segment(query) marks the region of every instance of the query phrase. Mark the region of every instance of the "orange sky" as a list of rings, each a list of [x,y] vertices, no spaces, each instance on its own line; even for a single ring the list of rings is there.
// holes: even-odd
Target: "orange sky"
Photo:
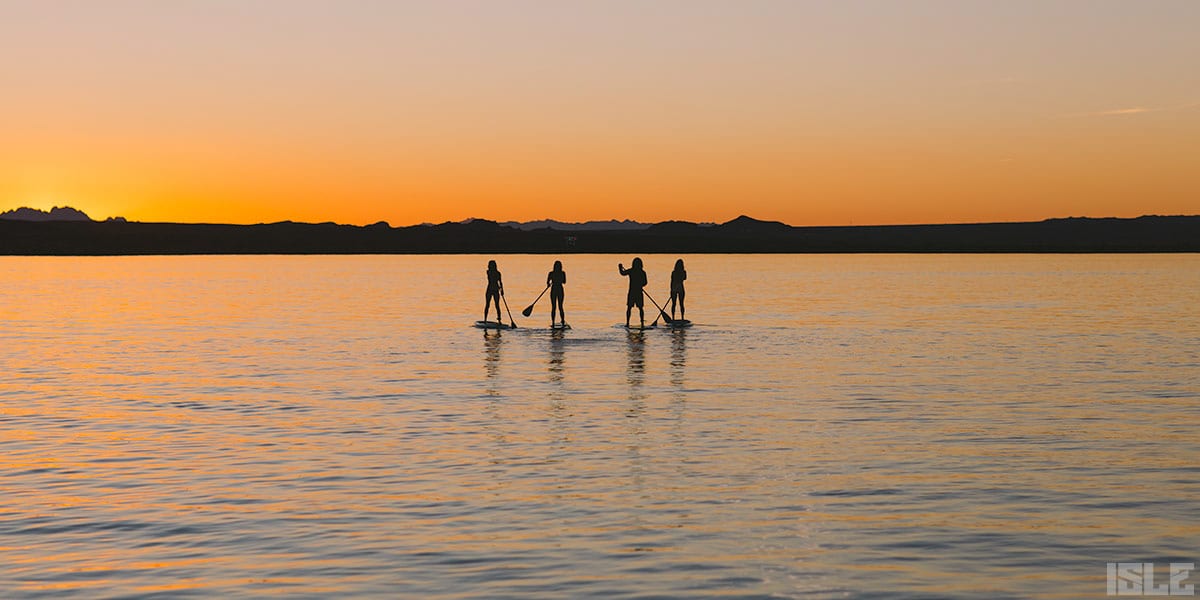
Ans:
[[[1052,217],[1200,213],[1200,3],[1191,1],[831,2],[495,2],[176,1],[43,2],[0,3],[0,208],[74,206],[97,218],[120,215],[133,220],[248,223],[284,220],[407,224],[465,219],[608,219],[724,221],[742,214],[800,225],[1034,220]]]

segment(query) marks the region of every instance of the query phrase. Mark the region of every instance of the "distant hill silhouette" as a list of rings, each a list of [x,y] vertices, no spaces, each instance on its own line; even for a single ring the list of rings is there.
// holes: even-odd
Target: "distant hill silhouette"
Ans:
[[[1130,219],[1106,218],[1073,218],[1017,223],[814,227],[799,227],[742,216],[713,227],[681,221],[662,222],[639,229],[558,230],[545,227],[525,230],[481,218],[458,223],[393,227],[384,222],[363,226],[285,222],[253,225],[142,223],[111,219],[104,222],[78,219],[69,221],[0,219],[0,254],[23,255],[228,254],[489,253],[775,253],[1060,252],[1200,252],[1200,216],[1146,216]]]
[[[0,219],[26,221],[92,221],[84,212],[68,207],[53,207],[49,212],[26,207],[22,207],[0,213]]]
[[[598,231],[621,230],[643,230],[649,228],[651,224],[628,220],[619,221],[615,220],[579,222],[563,222],[550,219],[525,222],[518,222],[512,221],[501,223],[506,226],[527,231],[546,228],[561,231]]]
[[[742,215],[717,227],[722,231],[736,234],[747,235],[776,235],[790,232],[793,228],[779,221],[763,221]]]

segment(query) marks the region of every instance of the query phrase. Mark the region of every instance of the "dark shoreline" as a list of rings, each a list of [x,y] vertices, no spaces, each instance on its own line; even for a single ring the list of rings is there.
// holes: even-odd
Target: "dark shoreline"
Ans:
[[[524,231],[485,220],[394,228],[382,223],[364,226],[294,223],[242,225],[72,221],[43,222],[0,220],[0,255],[59,256],[234,254],[290,254],[667,253],[1151,253],[1200,252],[1200,216],[1145,216],[1136,218],[1066,218],[1035,222],[921,225],[797,227],[742,217],[721,225],[705,226],[683,222],[663,222],[638,230],[563,231],[551,229]]]

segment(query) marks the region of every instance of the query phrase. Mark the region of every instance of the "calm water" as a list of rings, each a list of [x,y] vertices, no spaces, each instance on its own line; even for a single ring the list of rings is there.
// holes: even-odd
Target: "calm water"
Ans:
[[[566,256],[568,333],[548,332],[548,297],[529,320],[518,314],[541,290],[553,256],[498,256],[519,330],[487,334],[468,325],[481,316],[485,256],[0,258],[0,597],[424,597],[439,598],[880,597],[1103,598],[1109,561],[1200,561],[1200,256],[688,256],[690,331],[623,331],[624,279],[616,273],[617,256]],[[662,302],[673,256],[646,256],[652,295]]]

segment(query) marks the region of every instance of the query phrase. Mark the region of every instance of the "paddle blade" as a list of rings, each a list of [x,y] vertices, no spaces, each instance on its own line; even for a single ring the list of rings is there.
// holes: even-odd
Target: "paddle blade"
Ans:
[[[535,306],[531,304],[522,311],[523,316],[528,318],[529,317],[530,317]]]

